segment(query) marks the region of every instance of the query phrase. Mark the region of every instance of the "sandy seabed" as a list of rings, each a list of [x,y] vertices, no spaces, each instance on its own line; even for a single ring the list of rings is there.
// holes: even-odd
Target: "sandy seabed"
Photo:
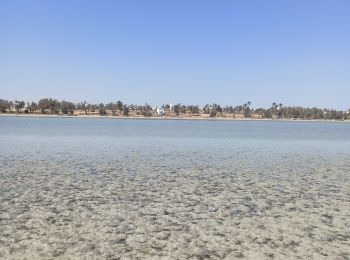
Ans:
[[[209,157],[201,161],[186,157],[181,165],[170,160],[150,160],[138,154],[131,156],[119,156],[117,160],[96,162],[92,159],[78,160],[68,155],[62,160],[39,159],[35,161],[23,158],[2,158],[0,186],[0,258],[5,259],[350,259],[350,160],[328,161],[312,158],[295,158],[295,163],[289,163],[290,167],[286,167],[284,160],[276,160],[272,165],[267,157],[256,165],[228,158],[217,161]]]

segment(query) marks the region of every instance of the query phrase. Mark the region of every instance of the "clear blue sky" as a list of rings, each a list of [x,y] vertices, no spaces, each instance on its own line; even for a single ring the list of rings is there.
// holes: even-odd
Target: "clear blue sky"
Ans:
[[[91,103],[115,101],[119,99],[129,104],[133,103],[142,104],[146,102],[154,105],[166,103],[203,104],[215,102],[224,105],[237,105],[251,100],[253,107],[270,106],[274,101],[289,105],[315,106],[342,109],[350,109],[350,0],[279,0],[273,1],[249,0],[235,1],[213,0],[139,1],[127,0],[123,1],[61,0],[52,1],[0,0],[0,98],[34,100],[44,97],[53,97],[76,102],[86,100]]]

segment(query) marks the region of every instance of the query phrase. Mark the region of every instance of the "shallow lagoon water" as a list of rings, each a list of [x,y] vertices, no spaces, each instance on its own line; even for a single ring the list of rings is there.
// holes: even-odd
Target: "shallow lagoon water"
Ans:
[[[0,210],[0,258],[73,259],[240,259],[349,259],[350,247],[350,124],[333,122],[237,121],[138,120],[124,120],[73,118],[34,118],[0,117]]]

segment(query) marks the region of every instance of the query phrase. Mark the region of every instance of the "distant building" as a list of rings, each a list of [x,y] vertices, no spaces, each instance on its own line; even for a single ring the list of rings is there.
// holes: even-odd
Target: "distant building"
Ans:
[[[165,108],[160,107],[156,107],[156,111],[158,116],[163,116],[165,112],[164,109]]]

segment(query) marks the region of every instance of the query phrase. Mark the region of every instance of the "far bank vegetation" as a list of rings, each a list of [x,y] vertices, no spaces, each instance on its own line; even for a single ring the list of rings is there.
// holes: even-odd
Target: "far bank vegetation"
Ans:
[[[77,103],[70,102],[64,100],[60,101],[52,98],[43,98],[36,102],[28,102],[16,100],[12,101],[0,99],[0,113],[13,114],[35,114],[83,116],[95,115],[104,116],[127,117],[146,117],[191,118],[216,118],[239,119],[249,118],[254,119],[294,119],[317,120],[350,120],[350,109],[347,111],[342,111],[324,108],[310,108],[289,106],[285,106],[281,103],[273,102],[271,106],[267,108],[254,108],[249,101],[241,105],[231,106],[222,106],[218,104],[208,104],[202,107],[197,105],[169,104],[153,107],[148,104],[140,105],[128,105],[119,100],[115,102],[95,104],[91,104],[85,101]]]

